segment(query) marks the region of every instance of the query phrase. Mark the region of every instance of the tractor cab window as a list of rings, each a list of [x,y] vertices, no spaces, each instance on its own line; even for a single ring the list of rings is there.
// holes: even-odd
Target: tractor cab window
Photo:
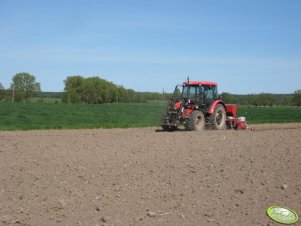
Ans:
[[[211,102],[212,100],[217,98],[217,87],[215,86],[204,86],[204,93],[206,98],[208,102]]]
[[[190,89],[189,98],[192,99],[196,98],[198,95],[198,88],[200,87],[195,86],[191,86]]]

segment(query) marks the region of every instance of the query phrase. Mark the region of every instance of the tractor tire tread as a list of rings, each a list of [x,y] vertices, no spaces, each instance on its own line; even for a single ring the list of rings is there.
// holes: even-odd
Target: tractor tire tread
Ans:
[[[203,112],[199,111],[194,111],[190,114],[189,118],[184,125],[186,130],[191,131],[197,131],[204,130],[205,126],[205,118]],[[200,120],[202,121],[199,121]]]
[[[226,117],[227,119],[225,107],[221,104],[217,104],[215,107],[213,112],[211,116],[210,117],[210,127],[214,130],[221,130],[226,129]],[[217,125],[216,121],[216,117],[217,113],[220,109],[221,110],[223,115],[223,123],[222,121],[221,125]]]

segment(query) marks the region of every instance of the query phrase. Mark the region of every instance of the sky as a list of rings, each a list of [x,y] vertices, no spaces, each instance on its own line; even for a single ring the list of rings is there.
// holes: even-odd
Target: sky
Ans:
[[[193,80],[203,80],[219,82],[219,92],[228,92],[236,94],[243,94],[267,92],[272,93],[291,93],[301,88],[301,0],[153,0],[149,1],[137,0],[25,0],[0,0],[0,82],[8,89],[15,73],[26,72],[35,76],[43,91],[64,91],[64,81],[68,76],[79,75],[86,77],[98,76],[119,85],[139,91],[171,92],[176,84],[184,82],[188,76]]]

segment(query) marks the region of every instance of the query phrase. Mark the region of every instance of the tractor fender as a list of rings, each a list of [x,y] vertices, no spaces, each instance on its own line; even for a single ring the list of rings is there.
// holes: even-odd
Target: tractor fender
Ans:
[[[226,107],[223,101],[221,100],[215,100],[210,107],[208,113],[211,114],[212,114],[216,106],[216,105],[220,104],[224,106],[225,110],[226,108]]]

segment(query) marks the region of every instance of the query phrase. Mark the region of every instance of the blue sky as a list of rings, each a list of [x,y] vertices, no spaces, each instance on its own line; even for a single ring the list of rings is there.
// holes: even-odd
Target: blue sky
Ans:
[[[0,81],[7,89],[10,85],[12,76],[19,72],[27,72],[33,74],[41,85],[43,91],[62,91],[64,87],[63,80],[69,75],[98,76],[120,85],[139,91],[172,91],[175,85],[184,81],[188,75],[193,80],[206,80],[218,82],[220,91],[242,94],[265,92],[280,93],[291,93],[301,88],[301,0],[295,0],[154,0],[150,1],[136,0],[76,0],[50,0],[0,0]]]

